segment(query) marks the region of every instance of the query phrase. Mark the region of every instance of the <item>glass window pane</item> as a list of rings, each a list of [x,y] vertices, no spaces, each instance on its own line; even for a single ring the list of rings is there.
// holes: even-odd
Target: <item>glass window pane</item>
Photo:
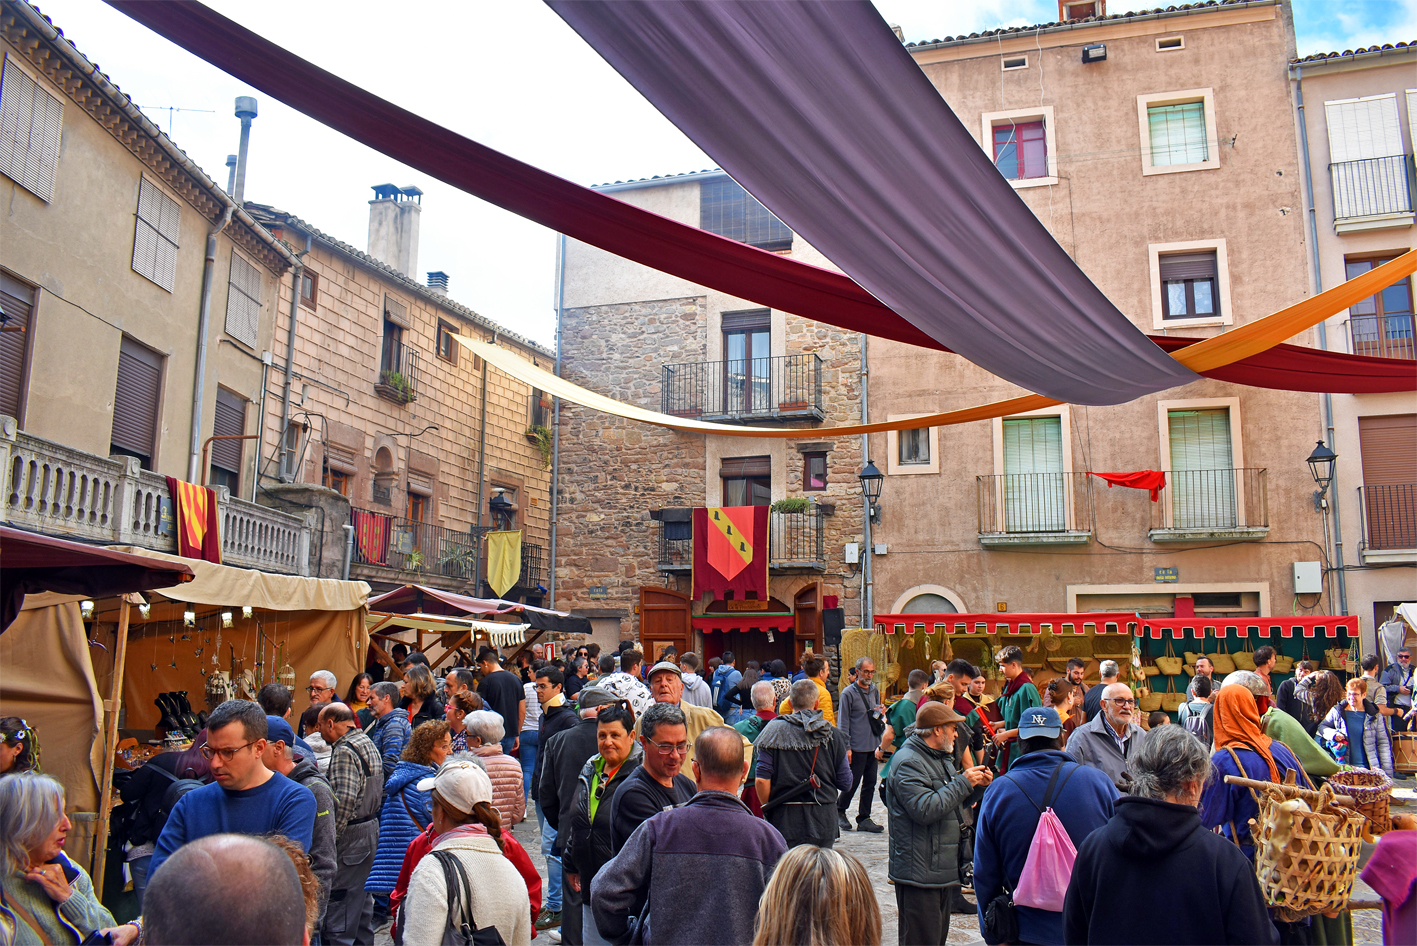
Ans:
[[[1213,283],[1209,280],[1195,280],[1193,284],[1193,292],[1195,304],[1195,315],[1209,315],[1214,313],[1213,296]]]
[[[1153,106],[1148,109],[1151,158],[1152,167],[1200,163],[1208,159],[1203,103],[1196,102],[1177,105]]]
[[[1017,179],[1019,175],[1017,138],[1015,126],[1011,125],[1003,125],[994,127],[994,155],[996,167],[1005,178],[1010,180]]]
[[[1167,298],[1167,314],[1171,317],[1182,317],[1190,314],[1187,305],[1184,281],[1171,281],[1166,284]]]
[[[759,479],[750,480],[751,488],[751,505],[760,506],[766,506],[771,505],[771,492],[770,481]]]
[[[723,480],[724,493],[723,502],[725,506],[739,506],[748,505],[747,498],[748,480],[740,478]]]
[[[1412,301],[1409,281],[1404,279],[1381,292],[1382,305],[1384,314],[1389,315],[1408,313],[1412,312]]]

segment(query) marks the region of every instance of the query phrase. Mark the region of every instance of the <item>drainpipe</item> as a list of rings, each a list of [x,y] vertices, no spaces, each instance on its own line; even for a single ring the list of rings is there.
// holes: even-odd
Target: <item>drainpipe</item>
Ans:
[[[204,483],[206,471],[201,468],[201,439],[210,316],[211,296],[217,248],[217,236],[230,223],[236,206],[228,204],[216,226],[207,234],[200,303],[189,444],[189,465],[187,481],[194,484]]]
[[[354,528],[352,524],[346,524],[342,527],[345,533],[345,547],[342,566],[342,579],[348,582],[349,578],[354,540]]]
[[[864,544],[861,572],[861,628],[873,628],[873,551],[870,503],[864,502],[863,536]],[[869,424],[868,395],[868,336],[863,333],[860,337],[860,377],[861,423]],[[862,450],[863,464],[870,455],[869,434],[862,434]]]
[[[251,503],[256,503],[256,494],[261,474],[262,459],[264,455],[264,433],[265,411],[267,398],[268,376],[272,361],[271,351],[266,350],[261,353],[262,368],[261,375],[261,393],[258,410],[258,432],[256,449],[254,474],[251,479],[250,499]]]
[[[291,467],[291,453],[288,434],[292,384],[294,373],[294,360],[299,303],[303,273],[303,257],[311,251],[312,237],[307,233],[305,237],[305,249],[300,253],[295,255],[292,270],[292,294],[290,303],[289,324],[286,352],[285,377],[282,396],[282,418],[279,431],[281,459],[279,469],[279,478],[282,483],[295,482],[295,472]]]
[[[548,607],[556,608],[556,566],[558,533],[559,455],[559,432],[560,400],[558,396],[553,402],[551,492],[548,592]],[[561,374],[562,352],[562,325],[564,305],[566,238],[564,232],[559,239],[557,269],[557,325],[556,332],[555,373],[559,378]]]
[[[1311,158],[1307,135],[1306,114],[1302,90],[1302,66],[1295,66],[1293,71],[1300,128],[1299,136],[1305,176],[1307,208],[1315,293],[1323,292]],[[1334,542],[1334,568],[1337,579],[1339,614],[1346,615],[1348,611],[1344,555],[1337,468],[1335,464],[1329,500]],[[1331,393],[1324,392],[1321,397],[1329,447],[1337,454],[1336,433]],[[1325,320],[1317,324],[1320,349],[1329,350]]]
[[[477,524],[478,530],[474,561],[474,596],[481,596],[481,551],[483,535],[481,531],[483,524],[485,477],[486,417],[487,380],[488,366],[487,359],[483,357],[480,397],[479,454],[477,496]],[[497,339],[495,333],[491,343],[496,344]]]

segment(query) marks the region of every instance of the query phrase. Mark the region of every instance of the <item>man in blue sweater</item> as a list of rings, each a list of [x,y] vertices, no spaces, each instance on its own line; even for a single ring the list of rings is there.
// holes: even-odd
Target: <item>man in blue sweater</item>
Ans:
[[[974,881],[981,931],[986,943],[996,943],[984,931],[984,915],[991,900],[1002,893],[1005,883],[1011,891],[1017,888],[1042,811],[1050,806],[1062,823],[1075,847],[1080,847],[1087,836],[1111,820],[1119,794],[1109,778],[1096,768],[1079,764],[1060,750],[1062,721],[1053,707],[1024,708],[1019,726],[1020,755],[1006,775],[995,779],[986,791],[980,807],[974,849]],[[1019,942],[1060,946],[1064,943],[1062,913],[1017,906]]]
[[[284,835],[309,850],[317,805],[311,790],[266,767],[261,760],[267,745],[268,724],[264,710],[255,702],[230,699],[214,709],[208,720],[208,740],[201,753],[210,761],[214,782],[185,794],[173,808],[158,839],[148,875],[154,877],[164,861],[185,844],[202,837],[224,833],[259,835],[274,833]]]

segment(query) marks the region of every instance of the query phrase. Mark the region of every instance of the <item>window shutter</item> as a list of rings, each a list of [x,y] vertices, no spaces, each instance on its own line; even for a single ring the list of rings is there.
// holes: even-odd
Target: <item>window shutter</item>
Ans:
[[[1212,251],[1203,253],[1164,256],[1159,259],[1160,277],[1163,282],[1171,280],[1216,278],[1217,272],[1217,254]]]
[[[1330,147],[1330,162],[1338,163],[1404,154],[1395,92],[1357,99],[1326,102],[1325,107]]]
[[[261,276],[259,270],[232,251],[225,328],[228,334],[254,349],[258,346],[261,301]]]
[[[222,388],[217,389],[213,427],[213,436],[242,436],[245,432],[246,400]],[[240,474],[244,440],[212,440],[211,457],[214,465],[233,473]]]
[[[1417,140],[1417,89],[1409,89],[1405,92],[1409,122],[1409,133],[1413,135],[1415,143]]]
[[[1360,442],[1364,485],[1369,487],[1417,484],[1417,414],[1359,417]]]
[[[1052,473],[1062,473],[1063,467],[1061,417],[1046,417],[1009,419],[1003,421],[1004,451],[1004,474]]]
[[[1230,528],[1236,524],[1236,497],[1231,436],[1228,408],[1207,410],[1169,412],[1168,419],[1172,474],[1168,477],[1171,488],[1173,523],[1176,528]]]
[[[1066,526],[1066,499],[1063,466],[1061,416],[1007,419],[1003,421],[1004,484],[1004,513],[1006,529],[1011,532],[1062,531]]]
[[[63,103],[34,81],[7,57],[0,78],[0,172],[47,202],[52,199],[62,134]]]
[[[180,206],[147,179],[143,178],[140,182],[132,267],[135,271],[171,292],[175,286],[176,252],[179,244]]]
[[[770,309],[757,309],[734,312],[724,312],[721,316],[721,325],[722,331],[770,331]]]
[[[1193,102],[1184,104],[1150,107],[1148,112],[1152,166],[1161,166],[1200,163],[1210,159],[1206,134],[1204,102]]]
[[[0,332],[0,413],[19,418],[25,378],[25,360],[27,332]],[[34,289],[0,272],[0,306],[7,317],[6,327],[28,329],[33,311]]]
[[[411,324],[407,315],[407,309],[404,303],[386,294],[384,305],[384,315],[386,319],[393,322],[401,328],[411,328]]]
[[[721,478],[755,478],[771,476],[771,460],[767,455],[758,457],[724,458],[721,462]]]
[[[159,354],[125,336],[121,344],[114,398],[114,408],[111,444],[150,459],[147,466],[151,468],[158,414],[158,403],[163,359]]]

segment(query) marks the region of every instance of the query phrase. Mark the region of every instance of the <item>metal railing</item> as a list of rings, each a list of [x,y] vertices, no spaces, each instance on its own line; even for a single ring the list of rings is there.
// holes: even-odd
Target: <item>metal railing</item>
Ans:
[[[522,547],[522,565],[521,572],[517,585],[526,589],[535,589],[543,580],[544,575],[543,554],[543,549],[540,545],[523,542]]]
[[[1092,515],[1091,484],[1086,473],[1059,472],[976,476],[979,531],[980,535],[1007,535],[1076,532],[1090,532]]]
[[[413,402],[418,396],[420,377],[420,362],[417,350],[406,344],[386,340],[382,353],[379,377],[375,390],[382,396],[403,403]]]
[[[20,528],[107,545],[134,545],[176,555],[175,521],[163,522],[163,506],[172,507],[166,477],[140,468],[137,458],[119,456],[103,458],[15,430],[14,418],[5,417],[0,422],[0,521]],[[231,496],[225,488],[217,487],[216,492],[225,564],[291,574],[308,575],[311,530],[302,518]]]
[[[1393,315],[1349,315],[1349,327],[1352,353],[1359,355],[1411,359],[1417,356],[1417,346],[1414,342],[1414,316],[1410,313]]]
[[[1417,484],[1398,484],[1392,485],[1358,487],[1363,520],[1363,548],[1376,550],[1399,549],[1417,549]]]
[[[824,418],[822,358],[814,354],[793,355],[700,363],[662,365],[663,412],[676,416],[732,420],[752,418]]]
[[[384,567],[407,573],[436,575],[464,580],[473,578],[481,538],[471,533],[361,509],[353,509],[350,522],[355,526],[353,561],[358,564]]]
[[[1264,468],[1167,471],[1167,486],[1162,490],[1158,502],[1152,504],[1152,530],[1205,532],[1220,530],[1267,528],[1267,472]]]
[[[770,512],[769,517],[769,566],[776,568],[824,568],[826,564],[824,513],[819,508],[805,512]],[[688,523],[661,523],[659,531],[657,564],[660,569],[668,571],[691,569],[693,563],[693,541],[691,531],[684,528]]]
[[[1334,163],[1330,165],[1335,221],[1389,214],[1409,212],[1413,211],[1411,178],[1412,157],[1404,154],[1363,160]]]
[[[687,570],[692,568],[693,560],[693,547],[692,532],[681,528],[688,523],[661,523],[659,530],[657,563],[660,570]],[[675,537],[670,536],[671,531],[676,533]],[[679,528],[670,529],[671,525]]]

